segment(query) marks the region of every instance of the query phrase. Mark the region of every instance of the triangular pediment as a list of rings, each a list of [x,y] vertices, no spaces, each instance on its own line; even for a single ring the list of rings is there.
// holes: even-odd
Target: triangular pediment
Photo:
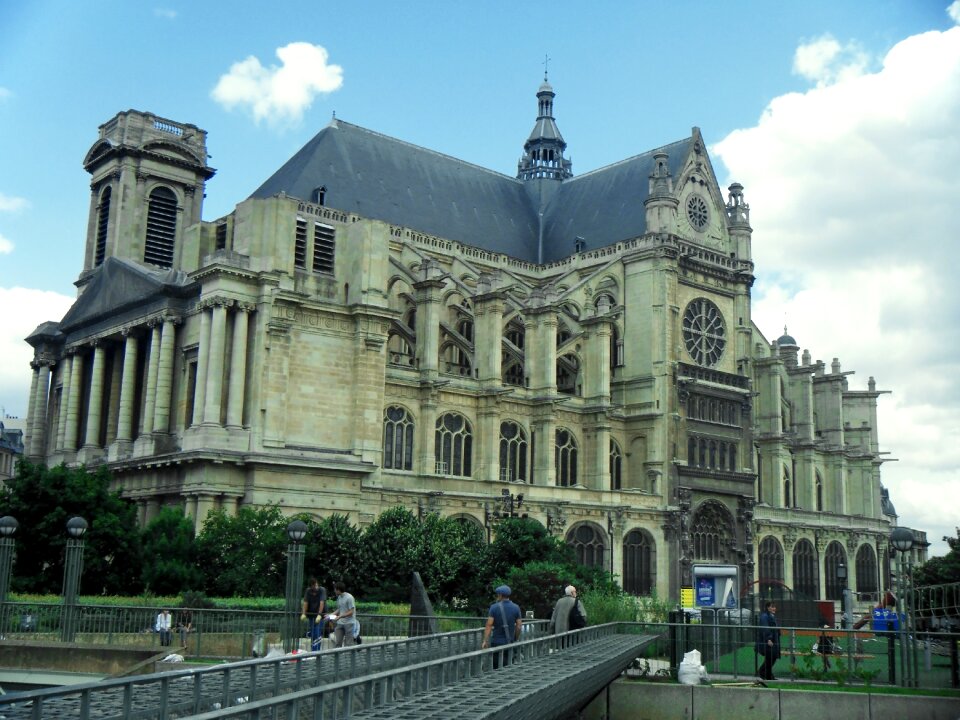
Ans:
[[[87,284],[83,292],[60,322],[60,328],[65,334],[96,323],[106,318],[128,315],[141,307],[145,313],[166,301],[181,299],[192,283],[184,273],[172,270],[150,270],[127,260],[110,257],[99,267],[94,276]]]

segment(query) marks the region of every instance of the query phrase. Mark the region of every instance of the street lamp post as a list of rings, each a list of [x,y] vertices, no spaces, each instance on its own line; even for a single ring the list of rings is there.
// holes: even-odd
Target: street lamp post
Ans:
[[[300,595],[303,583],[304,548],[301,543],[307,532],[307,524],[300,520],[295,520],[287,525],[287,532],[290,542],[287,551],[287,567],[285,601],[284,646],[285,652],[292,652],[299,635]]]
[[[909,565],[909,554],[914,543],[912,531],[907,528],[898,527],[891,532],[889,540],[891,545],[897,556],[897,572],[899,595],[902,601],[904,611],[902,620],[899,624],[899,630],[901,653],[901,672],[904,686],[908,687],[917,686],[916,670],[915,665],[910,658],[914,653],[909,635],[912,624],[911,600],[904,569],[904,555]]]
[[[13,516],[5,516],[0,519],[0,628],[7,627],[6,616],[6,598],[9,587],[15,550],[15,544],[14,535],[18,527],[18,521]]]
[[[83,517],[75,516],[68,520],[66,527],[68,537],[66,547],[63,588],[63,604],[61,628],[61,640],[65,642],[73,642],[76,633],[77,617],[77,597],[81,575],[83,570],[83,556],[84,542],[83,537],[88,528],[88,523]]]
[[[836,576],[841,585],[842,596],[841,597],[841,626],[843,630],[849,629],[851,616],[851,599],[847,581],[848,577],[847,568],[842,560],[838,563],[836,570]]]

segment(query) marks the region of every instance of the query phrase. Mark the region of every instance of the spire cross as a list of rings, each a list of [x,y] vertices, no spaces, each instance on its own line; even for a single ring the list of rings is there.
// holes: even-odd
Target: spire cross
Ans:
[[[545,69],[544,76],[544,81],[547,81],[548,71],[548,64],[551,58],[546,54],[545,55],[544,65]]]

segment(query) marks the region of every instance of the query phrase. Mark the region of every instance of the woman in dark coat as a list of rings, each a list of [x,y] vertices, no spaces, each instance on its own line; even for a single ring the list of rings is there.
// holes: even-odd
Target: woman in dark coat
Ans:
[[[758,677],[765,680],[774,680],[773,669],[775,662],[780,656],[780,634],[776,618],[776,603],[769,601],[764,604],[764,610],[759,617],[759,628],[757,634],[756,653],[764,659],[758,671]]]

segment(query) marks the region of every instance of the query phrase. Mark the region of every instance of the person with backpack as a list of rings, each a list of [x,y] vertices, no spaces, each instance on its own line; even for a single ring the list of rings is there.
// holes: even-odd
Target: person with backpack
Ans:
[[[511,590],[508,585],[502,585],[495,588],[496,602],[490,606],[484,630],[481,648],[504,646],[519,640],[521,634],[523,613],[520,607],[510,600]],[[493,659],[493,669],[499,668],[501,661],[504,666],[510,663],[510,655],[506,652],[495,653]]]
[[[549,626],[551,633],[558,634],[585,627],[587,623],[585,610],[582,603],[577,596],[577,588],[571,584],[564,587],[564,596],[559,599],[554,607]]]

